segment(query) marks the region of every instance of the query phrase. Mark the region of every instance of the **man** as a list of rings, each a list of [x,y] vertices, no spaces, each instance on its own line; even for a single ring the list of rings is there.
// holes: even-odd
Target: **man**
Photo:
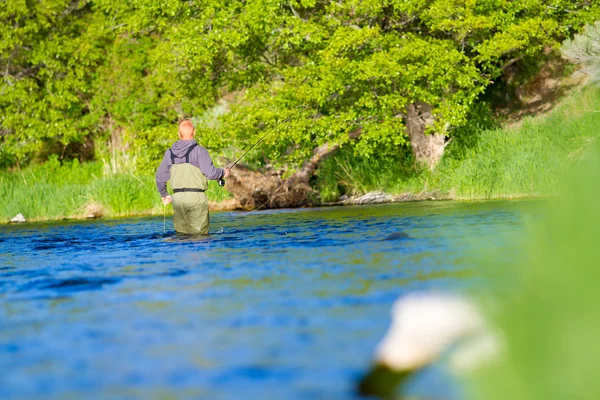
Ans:
[[[178,134],[180,140],[174,143],[172,147],[166,151],[163,159],[156,172],[156,184],[164,205],[173,202],[174,216],[174,225],[176,232],[186,234],[197,234],[208,235],[210,222],[209,223],[208,201],[204,192],[209,188],[207,179],[216,180],[229,176],[229,169],[223,169],[214,167],[213,163],[206,149],[198,144],[194,139],[195,133],[195,128],[190,120],[185,119],[179,123]],[[174,192],[172,197],[167,193],[166,184],[169,179]]]

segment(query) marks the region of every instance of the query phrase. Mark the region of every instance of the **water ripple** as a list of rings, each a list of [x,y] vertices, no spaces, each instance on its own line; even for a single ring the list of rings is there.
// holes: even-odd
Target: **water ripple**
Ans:
[[[506,236],[516,236],[522,227],[521,210],[530,203],[455,203],[441,202],[373,206],[214,214],[211,237],[175,236],[170,220],[164,232],[162,217],[98,221],[78,221],[0,226],[0,399],[31,398],[157,398],[258,399],[272,398],[301,399],[352,399],[354,378],[368,366],[374,347],[387,327],[390,306],[398,295],[420,289],[462,290],[478,283],[476,266],[468,255],[481,241],[502,250]],[[416,392],[430,398],[447,399],[448,386],[442,373],[423,374],[424,383]]]

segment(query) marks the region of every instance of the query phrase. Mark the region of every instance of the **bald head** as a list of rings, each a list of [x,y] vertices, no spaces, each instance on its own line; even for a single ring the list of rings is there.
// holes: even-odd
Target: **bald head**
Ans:
[[[193,138],[195,134],[195,129],[193,124],[190,120],[186,119],[181,121],[180,121],[179,125],[178,130],[179,137],[183,140],[189,140]]]

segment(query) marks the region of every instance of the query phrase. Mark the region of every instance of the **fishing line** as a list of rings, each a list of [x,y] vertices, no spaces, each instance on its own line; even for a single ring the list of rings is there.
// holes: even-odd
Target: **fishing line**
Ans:
[[[271,133],[284,123],[288,122],[292,117],[307,109],[311,108],[313,106],[309,105],[302,108],[291,114],[267,132],[251,147],[242,154],[228,169],[233,169],[242,158],[259,144]]]
[[[248,149],[236,160],[227,167],[226,168],[232,170],[238,163],[238,162],[259,144],[270,134],[283,124],[289,121],[293,117],[303,111],[312,107],[310,104],[296,111],[289,115],[284,119],[267,132],[256,142]],[[220,187],[224,185],[224,179],[220,179],[223,181],[223,185],[219,182]]]
[[[216,221],[221,219],[222,210],[223,204],[222,206],[223,196],[222,187],[218,190],[219,192],[219,198],[218,202],[219,206],[219,211],[218,216],[219,217],[215,218],[215,224],[218,222]],[[220,231],[217,233],[222,234],[223,232],[223,225],[221,225]],[[221,186],[220,183],[219,186]]]
[[[289,115],[268,131],[256,142],[248,149],[236,160],[228,166],[226,168],[231,170],[237,165],[242,158],[257,146],[270,134],[275,131],[278,127],[287,122],[293,117],[298,114],[314,106],[308,105]],[[267,201],[257,208],[246,213],[243,215],[248,215],[248,214],[258,210],[263,207],[272,200],[274,196],[277,192],[283,185],[283,181],[279,187]],[[218,181],[218,185],[223,188],[225,184],[225,180],[221,177]],[[222,191],[221,193],[221,199],[222,197]],[[221,232],[222,234],[222,227]]]
[[[280,189],[284,187],[285,182],[282,181],[279,185],[277,189],[272,193],[268,200],[258,207],[250,211],[243,214],[243,216],[245,216],[249,215],[249,214],[259,210],[265,206],[268,203],[272,202],[275,197],[278,193]],[[303,152],[308,142],[305,142],[302,148],[301,152]]]
[[[268,200],[258,207],[250,211],[243,214],[243,216],[246,216],[253,212],[257,211],[263,207],[268,203],[271,202],[277,193],[283,186],[283,181],[278,188],[275,191],[268,199]]]

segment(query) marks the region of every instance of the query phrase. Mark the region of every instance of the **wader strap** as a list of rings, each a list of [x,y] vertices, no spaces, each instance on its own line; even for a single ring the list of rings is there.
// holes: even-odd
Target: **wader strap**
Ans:
[[[184,192],[205,192],[205,190],[196,188],[176,188],[178,189],[173,189],[174,194],[175,193]]]
[[[189,163],[189,157],[193,149],[197,146],[198,146],[197,143],[194,143],[194,144],[190,146],[185,156],[186,158],[186,163]]]
[[[189,163],[189,157],[193,149],[199,145],[197,143],[193,143],[188,149],[188,150],[185,155],[186,161],[186,163]],[[171,148],[169,150],[171,154],[171,160],[172,164],[175,164],[175,158],[176,158]]]

